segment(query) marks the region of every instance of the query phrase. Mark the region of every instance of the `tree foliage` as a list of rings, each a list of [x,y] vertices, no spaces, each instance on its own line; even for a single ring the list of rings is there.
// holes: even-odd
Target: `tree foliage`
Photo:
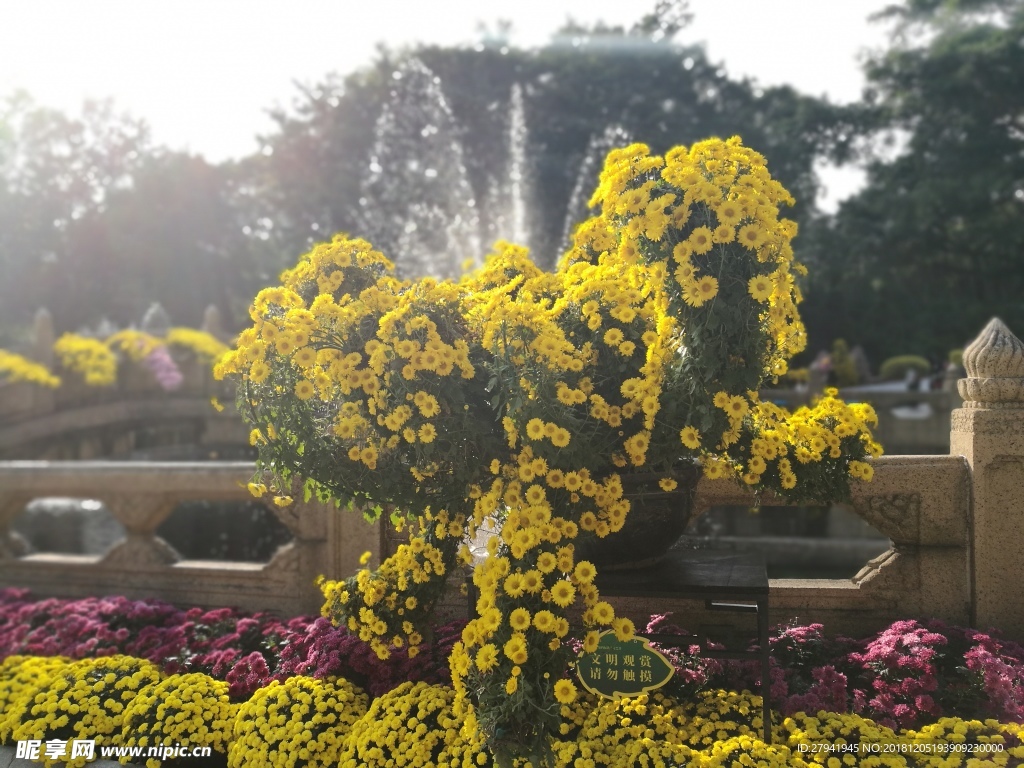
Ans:
[[[836,120],[827,105],[783,87],[761,91],[748,82],[730,80],[699,45],[679,43],[688,20],[685,2],[665,0],[631,29],[569,25],[551,43],[535,51],[510,47],[500,33],[473,47],[420,46],[402,51],[379,50],[374,62],[345,77],[329,76],[317,85],[303,88],[292,110],[275,112],[276,129],[262,139],[262,151],[237,163],[214,166],[200,159],[150,146],[144,124],[115,114],[109,105],[91,105],[77,118],[39,108],[23,97],[12,101],[0,116],[0,262],[7,278],[0,289],[0,328],[27,324],[36,307],[49,306],[60,327],[74,327],[108,317],[121,325],[137,320],[146,306],[157,299],[181,322],[197,322],[203,304],[216,303],[241,322],[252,294],[311,244],[339,231],[382,239],[368,220],[396,194],[376,196],[367,181],[379,134],[378,121],[396,92],[395,74],[419,61],[437,79],[453,118],[445,130],[460,147],[485,249],[495,237],[508,236],[505,186],[510,162],[509,117],[513,85],[522,88],[527,133],[530,242],[539,263],[552,266],[564,248],[567,208],[589,145],[613,124],[657,151],[712,136],[742,135],[747,143],[767,155],[780,180],[801,200],[795,218],[807,219],[816,189],[812,161],[827,144]],[[400,218],[403,211],[380,211],[382,217]],[[426,194],[410,183],[407,195]]]
[[[87,102],[77,117],[38,106],[25,94],[15,94],[0,106],[0,294],[0,335],[12,336],[15,328],[27,326],[36,308],[48,307],[60,329],[72,329],[107,318],[122,325],[137,322],[151,302],[160,301],[179,323],[198,324],[205,306],[214,302],[224,310],[243,314],[254,291],[269,277],[254,260],[262,240],[245,235],[236,199],[241,197],[238,170],[232,165],[213,166],[200,158],[151,146],[144,123],[116,112],[109,102]]]
[[[149,142],[144,125],[114,113],[110,103],[87,102],[78,118],[37,106],[25,93],[15,93],[0,103],[0,266],[4,279],[0,281],[0,325],[15,319],[25,321],[42,301],[48,285],[62,274],[76,273],[75,292],[87,293],[104,277],[81,267],[82,249],[90,236],[89,219],[104,210],[111,191],[129,187]]]
[[[895,136],[904,149],[894,160],[877,156],[870,165],[867,188],[844,204],[835,219],[819,221],[804,246],[813,253],[806,317],[814,348],[825,346],[830,338],[843,337],[863,343],[876,359],[912,351],[940,358],[974,336],[992,315],[1000,316],[1019,333],[1024,331],[1024,45],[1024,4],[1018,0],[913,0],[886,12],[896,23],[891,49],[868,62],[866,101],[845,115],[851,130],[862,137]]]

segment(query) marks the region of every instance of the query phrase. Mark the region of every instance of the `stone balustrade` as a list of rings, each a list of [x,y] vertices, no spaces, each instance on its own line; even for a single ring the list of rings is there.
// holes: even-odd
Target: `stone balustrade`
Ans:
[[[1019,639],[1024,636],[1024,604],[1018,592],[1024,565],[1024,552],[1020,545],[1024,538],[1024,345],[999,319],[993,319],[964,353],[964,365],[968,375],[958,386],[965,406],[954,412],[951,433],[951,453],[964,456],[970,467],[972,496],[970,523],[972,624],[999,626]]]
[[[772,579],[771,621],[778,624],[796,617],[805,622],[820,622],[839,632],[862,632],[904,617],[934,617],[966,625],[970,616],[969,557],[970,479],[967,461],[960,456],[885,456],[873,461],[874,479],[869,483],[854,483],[851,510],[891,540],[890,550],[866,564],[853,579],[840,580]],[[694,509],[698,515],[717,505],[749,505],[752,501],[750,493],[730,480],[700,480]],[[761,503],[775,505],[784,503],[767,497]]]
[[[379,530],[364,523],[358,514],[313,502],[282,508],[269,505],[296,538],[265,564],[183,560],[154,532],[180,502],[191,500],[243,500],[250,497],[245,486],[255,467],[247,462],[164,463],[114,462],[0,462],[0,584],[30,587],[38,595],[80,596],[113,593],[157,597],[184,604],[241,606],[251,610],[270,609],[286,614],[317,613],[321,598],[312,583],[319,573],[337,578],[355,572],[360,554],[370,550],[378,558],[381,546]],[[876,460],[874,482],[855,486],[853,510],[893,541],[891,550],[865,567],[853,580],[773,580],[773,620],[782,621],[797,615],[806,620],[823,621],[847,631],[909,615],[933,616],[964,624],[970,619],[968,513],[970,501],[967,460],[949,456],[892,456]],[[45,553],[26,555],[9,527],[29,501],[45,495],[100,499],[127,531],[124,539],[101,557]],[[750,494],[730,481],[704,479],[698,485],[695,505],[698,514],[716,505],[751,504]]]
[[[955,623],[1000,628],[1009,638],[1024,639],[1024,605],[1016,591],[1024,566],[1024,556],[1018,543],[1024,538],[1024,345],[996,319],[964,353],[968,378],[959,382],[964,405],[952,413],[951,455],[887,456],[874,461],[874,481],[855,484],[851,509],[892,541],[889,551],[865,565],[854,578],[842,580],[772,580],[772,621],[821,621],[834,632],[864,633],[899,618],[941,618]],[[288,615],[318,611],[320,598],[312,582],[319,573],[338,578],[355,572],[359,554],[369,549],[377,559],[389,543],[379,529],[365,524],[358,514],[312,503],[274,510],[296,538],[265,565],[184,561],[153,532],[181,500],[247,498],[244,484],[254,470],[250,463],[163,464],[70,462],[0,462],[0,585],[28,586],[39,594],[75,596],[118,593],[161,597],[181,604],[236,605],[251,609],[272,609]],[[128,532],[124,540],[101,558],[44,554],[21,556],[9,531],[11,521],[31,498],[57,495],[95,498],[104,501]],[[716,505],[753,503],[750,492],[730,481],[701,479],[695,494],[698,514]],[[632,612],[663,608],[631,601]]]
[[[270,505],[295,539],[279,549],[268,563],[248,563],[184,560],[154,532],[180,502],[194,500],[222,501],[251,499],[246,485],[255,468],[248,462],[156,463],[144,462],[4,462],[0,464],[0,586],[27,587],[40,596],[81,597],[91,595],[123,594],[132,597],[158,597],[175,603],[210,607],[234,605],[250,610],[273,610],[285,615],[318,613],[322,600],[314,582],[319,574],[334,578],[353,574],[363,551],[380,552],[378,529],[366,524],[358,514],[316,502],[298,502],[284,509]],[[25,555],[17,537],[9,531],[13,520],[33,498],[57,496],[100,499],[126,530],[125,538],[101,556],[44,553]]]

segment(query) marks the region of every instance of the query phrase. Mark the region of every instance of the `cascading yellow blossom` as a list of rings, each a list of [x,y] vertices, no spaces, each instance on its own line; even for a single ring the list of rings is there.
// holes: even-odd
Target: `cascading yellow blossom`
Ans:
[[[501,242],[479,268],[456,281],[399,281],[388,260],[368,243],[340,236],[317,246],[253,301],[252,324],[217,365],[217,374],[240,380],[239,403],[251,421],[262,464],[252,487],[288,498],[300,491],[388,513],[410,537],[374,570],[364,569],[346,581],[323,581],[324,613],[362,638],[380,656],[418,653],[430,614],[450,574],[473,558],[465,542],[480,538],[487,550],[472,571],[477,610],[449,658],[455,694],[452,708],[466,735],[480,728],[492,752],[504,759],[542,755],[559,727],[559,708],[575,701],[575,687],[564,678],[570,635],[583,635],[584,649],[593,648],[600,628],[611,628],[621,640],[633,637],[634,625],[601,599],[587,547],[627,526],[631,506],[620,475],[638,468],[659,474],[662,491],[672,492],[679,463],[698,461],[709,478],[731,477],[753,488],[795,499],[834,500],[848,496],[850,479],[870,479],[872,456],[880,450],[868,431],[875,417],[868,407],[844,404],[831,393],[818,404],[791,414],[756,397],[765,379],[781,375],[807,339],[796,308],[801,299],[792,245],[797,226],[779,214],[793,199],[769,174],[763,157],[734,138],[674,148],[660,158],[639,143],[610,152],[591,203],[599,213],[575,229],[573,246],[552,273],[541,271],[520,246]]]

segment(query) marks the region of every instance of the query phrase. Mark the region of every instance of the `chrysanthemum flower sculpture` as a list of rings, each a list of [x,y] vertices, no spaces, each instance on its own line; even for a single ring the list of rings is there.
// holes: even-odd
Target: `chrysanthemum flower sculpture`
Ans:
[[[881,452],[868,431],[875,417],[867,405],[846,405],[830,394],[814,407],[791,414],[757,397],[761,383],[786,371],[788,358],[805,347],[792,247],[797,225],[779,217],[779,207],[793,200],[769,174],[763,158],[734,138],[675,148],[660,158],[638,143],[609,155],[592,203],[601,213],[578,227],[574,246],[553,274],[540,271],[520,247],[501,242],[480,268],[457,282],[398,281],[388,260],[365,242],[338,237],[315,248],[282,276],[283,285],[260,292],[252,309],[253,322],[218,372],[240,378],[240,405],[252,423],[263,475],[252,484],[258,494],[270,486],[280,504],[296,486],[325,498],[398,510],[411,536],[379,569],[323,585],[326,614],[360,635],[381,655],[416,652],[448,573],[471,558],[466,543],[487,522],[497,528],[472,576],[480,594],[477,612],[449,660],[465,729],[480,729],[496,757],[543,756],[558,721],[559,705],[573,700],[577,691],[565,674],[571,633],[592,650],[605,627],[628,639],[634,626],[599,597],[595,564],[576,556],[588,540],[616,535],[631,512],[622,479],[633,471],[662,472],[662,489],[675,488],[677,466],[698,461],[708,477],[732,476],[752,489],[795,500],[831,501],[848,496],[850,478],[871,479],[865,456]]]

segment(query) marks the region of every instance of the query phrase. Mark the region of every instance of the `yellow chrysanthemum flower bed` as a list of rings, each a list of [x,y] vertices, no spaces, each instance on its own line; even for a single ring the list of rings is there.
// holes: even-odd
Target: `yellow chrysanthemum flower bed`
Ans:
[[[104,340],[68,333],[61,336],[54,345],[54,349],[63,367],[80,375],[86,384],[93,386],[112,386],[117,380],[118,352],[134,362],[140,362],[159,347],[167,346],[189,352],[211,364],[228,351],[228,347],[206,331],[187,328],[171,328],[165,338],[134,329],[123,329],[112,334]]]
[[[0,383],[26,381],[50,388],[57,388],[61,382],[59,377],[55,376],[45,367],[23,356],[0,349]]]
[[[71,663],[69,659],[61,657],[39,657],[9,656],[0,665],[0,743],[9,743],[13,733],[29,715],[36,695],[47,687],[56,673]]]
[[[229,347],[208,332],[196,329],[183,327],[171,327],[163,340],[171,347],[191,352],[201,359],[213,362],[228,351]]]
[[[792,500],[834,501],[848,496],[851,479],[871,479],[867,456],[882,452],[869,432],[876,419],[870,406],[844,404],[831,392],[815,406],[791,414],[756,396],[765,379],[786,373],[789,358],[805,346],[791,241],[797,226],[778,212],[793,199],[769,174],[763,157],[735,139],[709,140],[655,157],[640,143],[609,153],[593,203],[601,213],[578,227],[574,245],[553,274],[539,270],[521,247],[500,242],[482,266],[457,281],[399,281],[390,262],[367,242],[340,237],[316,247],[253,301],[252,323],[215,372],[239,380],[239,410],[253,423],[252,442],[260,448],[261,472],[250,487],[286,505],[297,490],[392,513],[397,524],[410,526],[410,540],[375,571],[365,570],[343,582],[324,582],[325,615],[345,624],[381,655],[418,652],[432,607],[457,564],[470,561],[466,542],[485,524],[497,527],[486,546],[490,557],[474,572],[479,611],[451,656],[457,716],[482,729],[490,749],[503,757],[544,754],[559,724],[559,708],[577,695],[572,683],[556,684],[567,665],[571,615],[581,615],[587,645],[607,626],[623,639],[633,635],[633,624],[600,599],[586,546],[622,530],[631,508],[622,475],[637,470],[662,473],[662,489],[676,488],[679,466],[698,461],[707,477],[732,477],[759,493],[771,492]]]
[[[16,686],[7,699],[15,714],[0,726],[0,738],[15,741],[46,738],[47,734],[57,738],[109,740],[121,735],[127,708],[144,688],[159,682],[160,670],[150,662],[126,656],[111,656],[56,664],[50,659],[23,659],[18,666],[29,668],[15,671]],[[50,758],[44,761],[48,765],[66,764],[71,768],[83,768],[88,761],[83,755],[67,761]],[[8,670],[9,658],[2,669]],[[31,698],[24,701],[26,692]]]
[[[227,346],[207,332],[188,328],[171,328],[164,338],[133,329],[125,329],[112,334],[104,340],[71,333],[64,334],[54,343],[54,351],[63,369],[79,375],[88,386],[111,386],[117,382],[118,353],[135,362],[140,362],[157,349],[166,346],[188,352],[211,364],[229,350]],[[0,383],[24,381],[55,389],[62,384],[61,378],[51,373],[46,367],[15,353],[0,349]]]
[[[252,768],[379,767],[403,765],[409,768],[495,766],[480,731],[457,715],[457,693],[448,686],[409,682],[369,703],[365,694],[347,681],[293,677],[258,690],[246,703],[229,704],[225,684],[200,673],[162,676],[148,662],[121,656],[74,662],[61,658],[10,657],[0,667],[0,743],[11,744],[19,739],[95,739],[98,746],[152,746],[176,744],[211,747],[231,765]],[[718,690],[700,693],[693,701],[680,702],[658,693],[614,701],[583,694],[559,708],[550,764],[555,768],[646,768],[743,766],[796,767],[828,766],[971,768],[1020,765],[1024,760],[1024,725],[946,718],[916,730],[893,731],[855,714],[799,713],[775,725],[772,745],[761,740],[760,698],[751,694]],[[159,768],[161,760],[149,757],[146,768]]]
[[[62,366],[69,371],[79,374],[88,386],[111,386],[117,381],[117,357],[108,345],[97,339],[69,333],[61,336],[54,345],[54,350]]]
[[[142,689],[126,706],[123,712],[120,743],[127,747],[144,747],[165,744],[189,744],[193,746],[208,746],[215,752],[226,754],[236,716],[236,707],[231,704],[228,697],[229,684],[200,673],[171,674]],[[160,760],[149,759],[146,768],[159,768]]]
[[[365,693],[344,679],[321,680],[297,675],[282,682],[275,680],[268,686],[258,689],[251,699],[237,708],[228,751],[228,765],[232,768],[247,768],[251,766],[284,766],[301,765],[310,768],[334,768],[346,746],[350,730],[367,712],[368,699]]]

